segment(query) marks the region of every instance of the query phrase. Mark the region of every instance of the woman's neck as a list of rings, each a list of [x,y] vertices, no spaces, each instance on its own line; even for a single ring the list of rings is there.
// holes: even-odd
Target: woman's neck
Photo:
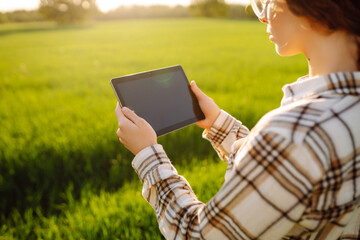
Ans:
[[[324,75],[335,72],[357,71],[358,70],[356,62],[358,52],[355,37],[344,32],[340,31],[337,31],[328,35],[318,35],[312,39],[306,48],[305,54],[308,60],[309,72],[309,77],[315,76]]]

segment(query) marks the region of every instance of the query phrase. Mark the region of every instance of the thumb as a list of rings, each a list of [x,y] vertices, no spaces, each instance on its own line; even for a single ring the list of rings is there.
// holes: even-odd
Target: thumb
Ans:
[[[131,121],[136,125],[138,125],[138,124],[141,119],[140,117],[135,114],[135,112],[126,107],[121,108],[122,112],[125,116],[127,118]]]
[[[196,85],[195,81],[193,81],[190,83],[191,89],[199,101],[202,98],[208,96],[204,93],[203,93],[201,89]]]

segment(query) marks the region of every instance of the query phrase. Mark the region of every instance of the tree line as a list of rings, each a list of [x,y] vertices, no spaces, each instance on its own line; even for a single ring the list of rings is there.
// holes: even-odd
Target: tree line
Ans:
[[[21,10],[10,12],[0,13],[0,23],[13,22],[44,21],[48,20],[57,22],[61,24],[67,24],[83,22],[90,20],[97,20],[101,21],[137,18],[173,18],[196,17],[222,18],[241,19],[250,19],[255,18],[251,8],[238,4],[228,4],[223,0],[192,0],[190,6],[186,7],[181,5],[171,7],[164,5],[140,6],[141,5],[126,6],[122,6],[105,13],[101,12],[98,8],[95,0],[40,0],[40,4],[38,10],[27,11]]]

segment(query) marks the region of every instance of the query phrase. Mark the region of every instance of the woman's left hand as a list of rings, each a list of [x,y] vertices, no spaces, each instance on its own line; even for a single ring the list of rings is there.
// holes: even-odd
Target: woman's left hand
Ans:
[[[157,136],[151,125],[142,118],[138,116],[131,110],[125,107],[121,108],[118,102],[115,111],[116,116],[118,120],[118,126],[117,135],[121,143],[129,150],[135,155],[142,150],[147,147],[152,145],[157,144]]]

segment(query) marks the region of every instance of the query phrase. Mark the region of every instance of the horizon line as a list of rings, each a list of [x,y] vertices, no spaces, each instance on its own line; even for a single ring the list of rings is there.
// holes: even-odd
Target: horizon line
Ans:
[[[187,7],[191,5],[191,3],[177,3],[173,4],[169,3],[149,3],[151,4],[137,3],[125,4],[123,3],[111,8],[107,8],[101,7],[101,4],[97,3],[98,8],[102,13],[106,13],[110,11],[114,10],[120,7],[124,7],[143,6],[147,7],[150,6],[166,6],[173,7],[180,6]],[[8,9],[0,7],[0,11],[1,13],[5,13],[17,11],[33,11],[38,9],[39,8],[39,4],[35,7],[36,6],[28,7],[20,7],[8,8]],[[233,0],[224,1],[228,4],[245,5],[246,5],[247,0],[237,0],[236,2]]]

